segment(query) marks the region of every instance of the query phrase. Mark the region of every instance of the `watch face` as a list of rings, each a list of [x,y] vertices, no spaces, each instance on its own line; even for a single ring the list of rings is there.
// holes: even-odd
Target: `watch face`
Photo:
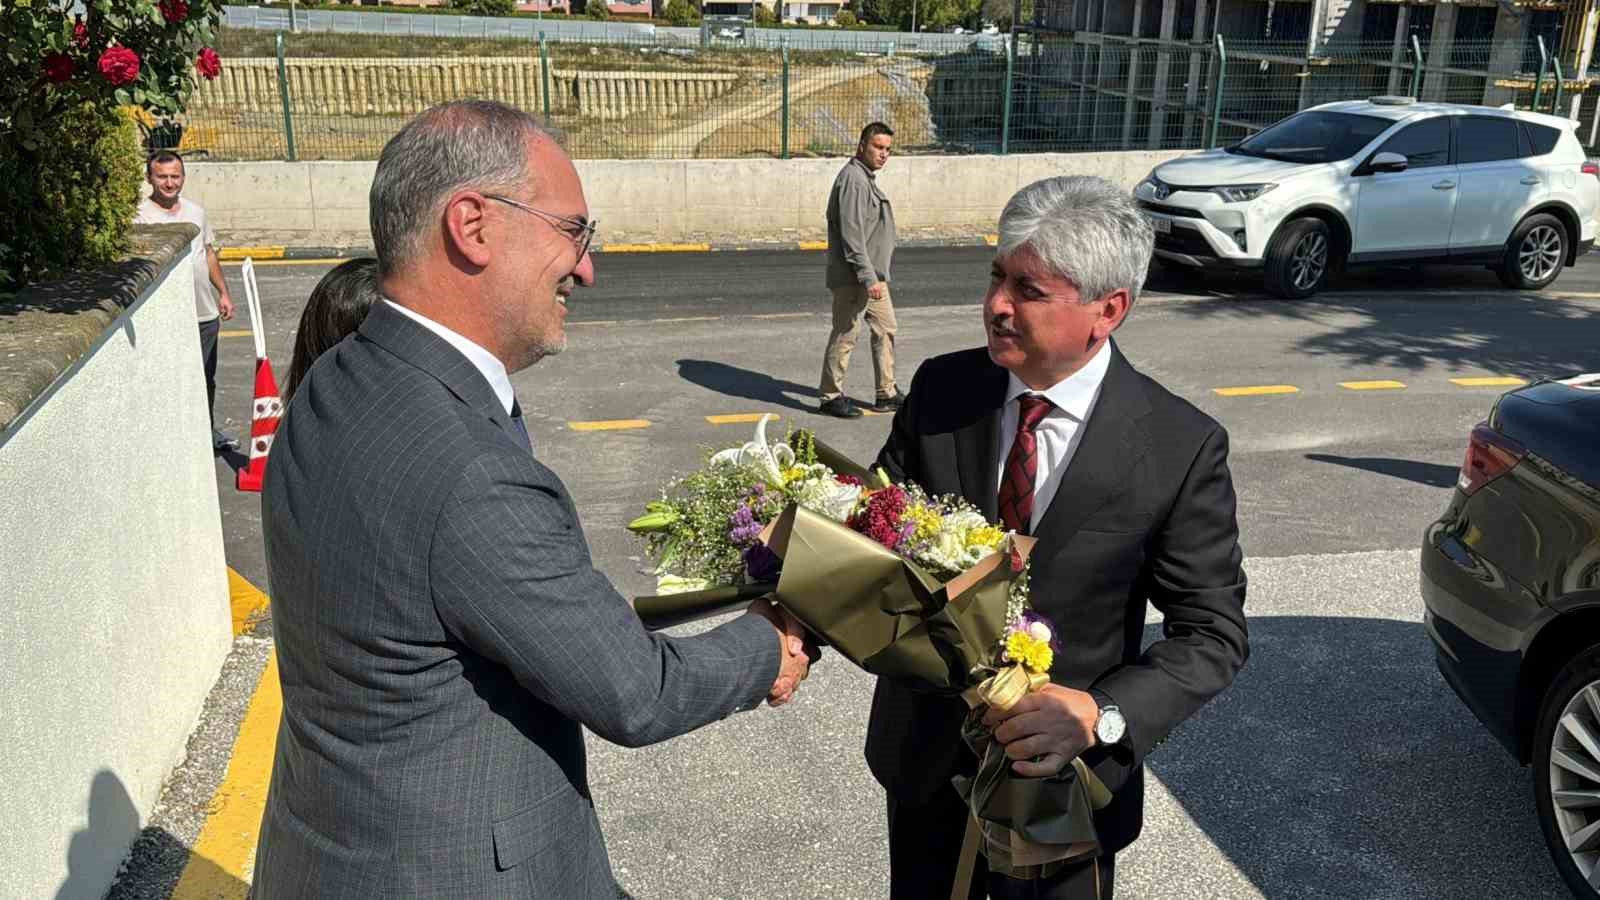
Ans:
[[[1125,732],[1125,721],[1120,711],[1114,708],[1108,708],[1102,710],[1095,729],[1096,735],[1100,742],[1108,744],[1120,742]]]

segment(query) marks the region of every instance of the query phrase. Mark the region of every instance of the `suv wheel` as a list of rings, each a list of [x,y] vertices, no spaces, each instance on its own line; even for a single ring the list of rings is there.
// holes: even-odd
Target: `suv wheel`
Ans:
[[[1565,226],[1556,217],[1546,214],[1538,214],[1529,217],[1519,224],[1508,243],[1497,274],[1508,288],[1523,290],[1539,290],[1554,282],[1565,263],[1567,256],[1568,238]]]
[[[1329,228],[1323,221],[1313,218],[1301,218],[1288,223],[1273,237],[1266,254],[1265,281],[1267,290],[1277,296],[1290,299],[1308,298],[1326,286],[1330,272],[1337,263]]]
[[[1539,821],[1557,870],[1577,898],[1600,898],[1593,884],[1600,879],[1600,789],[1600,643],[1586,648],[1563,668],[1544,697],[1534,738],[1535,797]]]

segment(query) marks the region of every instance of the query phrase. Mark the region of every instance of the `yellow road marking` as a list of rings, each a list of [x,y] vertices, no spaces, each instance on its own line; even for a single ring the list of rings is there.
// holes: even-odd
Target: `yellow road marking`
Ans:
[[[1466,377],[1449,379],[1451,383],[1464,387],[1485,387],[1520,386],[1527,383],[1523,378],[1504,376],[1488,376],[1486,377]]]
[[[254,618],[268,607],[269,601],[267,596],[231,567],[227,568],[230,593],[230,600],[234,637],[243,633]]]
[[[603,253],[676,252],[703,252],[710,251],[711,247],[710,243],[620,243],[602,245],[601,249]]]
[[[764,414],[758,413],[743,413],[741,414],[709,415],[705,417],[706,421],[715,425],[754,423],[758,422]],[[773,420],[781,420],[781,415],[772,414]]]
[[[651,423],[647,420],[639,419],[627,419],[623,420],[609,420],[580,422],[572,421],[567,424],[573,430],[582,432],[639,429],[650,427]]]
[[[1273,395],[1298,393],[1299,389],[1293,385],[1274,385],[1244,386],[1219,388],[1213,389],[1216,394],[1229,397]]]
[[[824,240],[822,241],[801,241],[797,243],[800,250],[811,251],[825,250],[828,249],[828,242]]]
[[[323,259],[255,259],[255,265],[262,266],[332,266],[345,262],[348,258],[325,258]],[[243,260],[231,259],[225,259],[220,262],[229,265],[239,265]]]
[[[219,337],[224,338],[248,337],[252,336],[251,330],[225,330],[219,332]]]
[[[242,260],[248,257],[258,260],[275,259],[282,259],[287,251],[285,246],[238,246],[236,247],[225,247],[217,251],[219,260]]]
[[[275,652],[269,658],[243,719],[224,777],[207,808],[207,817],[180,879],[170,896],[172,900],[241,900],[246,893],[259,837],[259,829],[270,779],[282,704]]]
[[[1404,383],[1396,380],[1372,380],[1370,381],[1361,381],[1339,382],[1340,386],[1350,390],[1359,391],[1386,390],[1395,390],[1407,388]]]

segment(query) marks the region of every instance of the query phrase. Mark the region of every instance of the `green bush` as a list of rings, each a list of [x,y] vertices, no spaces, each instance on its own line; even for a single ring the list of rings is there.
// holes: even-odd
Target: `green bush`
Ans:
[[[451,8],[468,15],[487,16],[507,16],[514,12],[516,4],[515,0],[450,0]]]
[[[138,203],[143,176],[140,134],[134,120],[123,111],[85,103],[55,116],[39,133],[46,143],[40,150],[0,155],[0,183],[7,186],[0,198],[0,219],[8,223],[7,243],[0,245],[0,290],[9,290],[77,268],[90,267],[112,261],[128,248],[128,229]]]
[[[846,9],[839,12],[834,19],[835,24],[842,27],[855,27],[858,23],[858,19],[850,10]]]
[[[777,15],[773,10],[757,0],[754,7],[754,13],[753,18],[756,25],[763,27],[770,27],[779,24],[779,19]]]
[[[610,18],[610,12],[605,0],[588,0],[585,10],[585,16],[591,19],[599,21],[604,21]]]
[[[698,23],[701,17],[700,13],[689,0],[669,0],[663,11],[664,16],[675,26],[686,26]]]

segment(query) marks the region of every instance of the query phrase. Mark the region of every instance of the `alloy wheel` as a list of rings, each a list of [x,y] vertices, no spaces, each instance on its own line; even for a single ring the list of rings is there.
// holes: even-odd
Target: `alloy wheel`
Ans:
[[[1518,257],[1520,270],[1525,279],[1534,283],[1541,283],[1557,269],[1561,261],[1562,237],[1554,226],[1541,224],[1530,230],[1525,236],[1519,248]]]
[[[1600,889],[1600,681],[1594,681],[1577,691],[1562,711],[1551,741],[1549,781],[1555,823],[1572,862],[1591,886]]]
[[[1326,269],[1328,253],[1328,242],[1325,234],[1314,231],[1303,236],[1292,252],[1290,263],[1290,279],[1295,288],[1302,291],[1311,290],[1321,279]]]

